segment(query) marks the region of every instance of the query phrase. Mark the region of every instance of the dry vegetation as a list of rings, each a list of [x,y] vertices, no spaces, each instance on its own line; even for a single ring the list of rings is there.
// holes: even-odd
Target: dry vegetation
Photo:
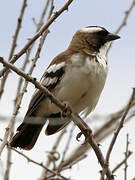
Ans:
[[[102,168],[100,180],[106,180],[104,179],[112,180],[116,179],[114,175],[116,170],[118,171],[121,166],[124,165],[124,179],[127,180],[127,175],[128,167],[127,162],[132,153],[129,149],[129,135],[127,135],[125,155],[125,158],[120,161],[114,169],[110,169],[110,161],[111,153],[117,138],[118,138],[120,130],[122,129],[124,123],[128,123],[135,115],[134,111],[135,107],[135,89],[133,89],[133,92],[129,101],[125,107],[114,114],[110,114],[107,121],[97,130],[93,133],[91,129],[81,118],[81,117],[75,114],[71,113],[69,116],[75,124],[70,127],[70,131],[63,130],[56,139],[55,144],[52,145],[52,149],[49,153],[47,161],[40,163],[35,161],[33,156],[32,159],[27,156],[19,150],[17,150],[8,146],[8,141],[13,135],[14,131],[14,127],[16,120],[23,98],[27,91],[28,83],[31,83],[45,93],[51,100],[54,103],[63,111],[65,111],[66,106],[55,97],[32,76],[33,68],[38,68],[36,65],[41,53],[43,45],[49,32],[49,26],[65,11],[67,11],[73,1],[74,0],[69,0],[65,2],[64,6],[62,7],[56,12],[54,7],[53,0],[47,0],[40,18],[39,22],[35,22],[35,18],[33,21],[36,27],[35,35],[30,39],[18,53],[15,53],[16,46],[21,26],[27,5],[27,0],[23,0],[22,7],[18,16],[18,20],[14,35],[11,50],[9,55],[8,62],[4,57],[0,57],[0,63],[2,63],[4,67],[0,71],[1,80],[0,87],[0,100],[4,93],[5,84],[7,81],[8,76],[10,76],[10,69],[19,75],[18,85],[16,89],[16,96],[14,102],[14,107],[12,116],[10,120],[7,125],[5,132],[2,138],[1,136],[0,154],[2,157],[2,151],[7,147],[7,152],[6,167],[3,179],[6,180],[10,179],[11,159],[12,151],[14,151],[26,159],[30,162],[35,164],[43,169],[40,179],[44,180],[61,179],[72,179],[62,175],[63,170],[71,168],[74,165],[86,158],[87,158],[86,152],[91,148],[93,149],[100,164]],[[74,132],[75,127],[77,125],[81,132],[85,137],[87,141],[72,152],[68,158],[66,158],[66,155],[69,150],[72,137]],[[99,143],[114,132],[114,134],[109,146],[105,158],[100,149]],[[130,14],[135,4],[134,0],[128,9],[126,10],[125,15],[120,25],[116,29],[115,33],[118,34],[121,30],[126,24]],[[35,56],[32,60],[30,69],[26,72],[25,70],[33,47],[35,42],[39,37],[40,39],[39,44],[36,51]],[[65,133],[67,133],[67,139],[65,142],[63,153],[60,154],[57,149]],[[24,63],[20,69],[13,64],[23,55],[24,55]],[[80,134],[76,134],[77,138],[79,138]],[[45,15],[47,20],[44,23]],[[23,83],[23,79],[26,81]],[[99,171],[98,167],[96,171]],[[58,159],[56,157],[58,154]]]

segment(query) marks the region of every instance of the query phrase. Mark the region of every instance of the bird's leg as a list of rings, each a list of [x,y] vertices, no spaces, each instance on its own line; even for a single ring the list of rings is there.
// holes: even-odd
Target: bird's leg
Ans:
[[[62,102],[65,104],[65,108],[61,113],[63,117],[67,117],[71,115],[72,111],[72,109],[71,104],[67,101]]]

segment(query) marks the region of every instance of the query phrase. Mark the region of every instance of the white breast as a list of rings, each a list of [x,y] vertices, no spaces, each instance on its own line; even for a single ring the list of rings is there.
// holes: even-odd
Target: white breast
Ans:
[[[67,101],[69,101],[73,109],[73,111],[78,112],[78,113],[84,110],[85,110],[85,115],[88,115],[96,105],[102,90],[103,89],[106,78],[107,72],[107,66],[106,62],[97,62],[93,59],[94,60],[90,60],[90,57],[88,56],[87,55],[85,59],[80,59],[80,58],[79,54],[76,54],[72,56],[71,61],[72,59],[72,64],[67,67],[66,72],[64,77],[59,85],[58,90],[56,96],[62,100]]]

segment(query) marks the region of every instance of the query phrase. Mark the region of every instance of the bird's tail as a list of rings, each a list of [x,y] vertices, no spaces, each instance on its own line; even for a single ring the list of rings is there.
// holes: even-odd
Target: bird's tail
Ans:
[[[9,144],[10,146],[15,148],[19,147],[23,149],[28,150],[32,149],[32,148],[36,142],[37,139],[42,129],[43,125],[39,124],[41,125],[37,124],[28,124],[23,122],[17,129],[17,132],[11,140],[10,144]]]

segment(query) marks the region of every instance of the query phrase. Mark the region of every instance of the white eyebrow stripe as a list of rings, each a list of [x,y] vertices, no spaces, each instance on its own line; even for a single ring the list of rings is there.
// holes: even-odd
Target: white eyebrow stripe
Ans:
[[[84,27],[86,28],[81,28],[80,31],[85,32],[92,32],[90,33],[97,32],[103,30],[101,27]]]
[[[53,72],[54,73],[61,68],[65,66],[65,62],[61,62],[63,63],[55,64],[51,65],[47,70],[46,72],[49,73]]]

